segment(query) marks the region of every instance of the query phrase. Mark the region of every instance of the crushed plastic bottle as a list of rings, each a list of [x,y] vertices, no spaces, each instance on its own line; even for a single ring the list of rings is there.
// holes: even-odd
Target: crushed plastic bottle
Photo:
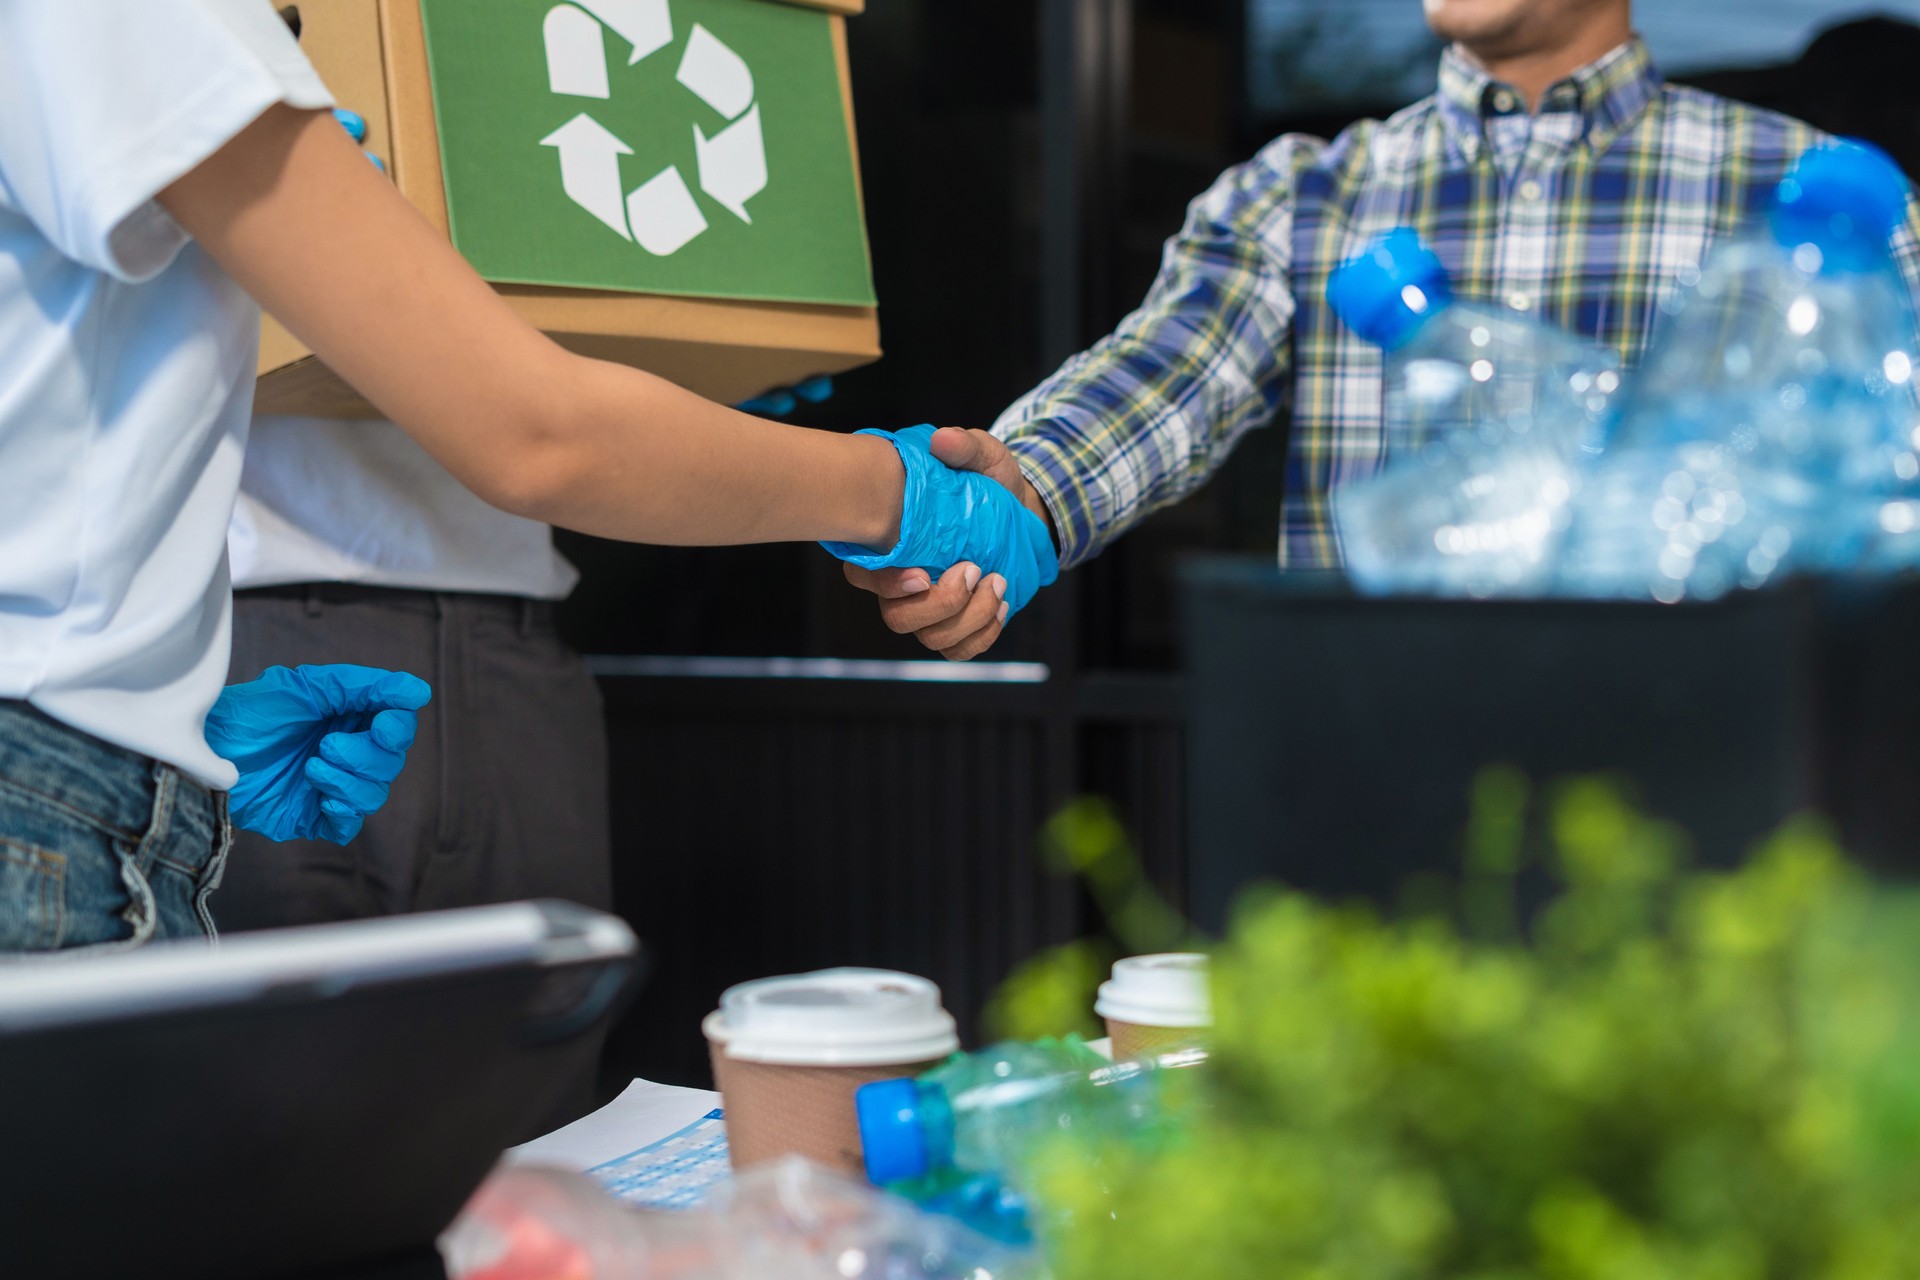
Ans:
[[[823,1280],[1035,1280],[1044,1273],[1037,1256],[986,1240],[950,1218],[921,1210],[908,1202],[794,1156],[750,1169],[700,1209],[650,1212],[628,1208],[583,1175],[548,1169],[504,1168],[490,1178],[439,1242],[450,1280]]]
[[[1656,338],[1622,405],[1613,449],[1578,499],[1558,586],[1566,594],[1660,600],[1711,599],[1737,587],[1758,587],[1789,573],[1892,569],[1920,563],[1920,454],[1916,454],[1912,302],[1890,251],[1890,238],[1907,213],[1908,183],[1889,157],[1861,143],[1836,143],[1809,150],[1781,184],[1767,217],[1721,247],[1666,301]]]
[[[1348,577],[1369,594],[1463,595],[1478,598],[1537,592],[1550,580],[1556,551],[1567,526],[1577,477],[1562,459],[1536,447],[1518,446],[1509,449],[1439,454],[1413,466],[1397,467],[1339,489],[1333,499]]]
[[[1030,1161],[1048,1136],[1083,1131],[1148,1147],[1178,1125],[1169,1098],[1168,1073],[1205,1063],[1206,1051],[1197,1047],[1115,1064],[1071,1036],[1065,1040],[1003,1043],[952,1059],[917,1078],[883,1081],[863,1086],[855,1095],[867,1171],[874,1184],[892,1187],[923,1205],[960,1218],[982,1234],[1014,1244],[1032,1239]]]
[[[1329,281],[1328,300],[1347,325],[1385,351],[1382,466],[1376,475],[1341,486],[1332,499],[1349,576],[1367,592],[1486,595],[1527,593],[1547,583],[1582,467],[1604,449],[1604,423],[1622,375],[1613,355],[1511,309],[1455,301],[1443,265],[1411,229],[1385,234],[1363,255],[1341,266]]]

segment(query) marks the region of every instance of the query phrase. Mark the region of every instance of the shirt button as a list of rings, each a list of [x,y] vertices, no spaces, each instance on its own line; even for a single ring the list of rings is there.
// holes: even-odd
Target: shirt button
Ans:
[[[1508,303],[1511,308],[1517,311],[1529,311],[1534,303],[1530,295],[1524,292],[1516,291],[1508,296]]]
[[[1517,100],[1514,94],[1505,90],[1500,90],[1494,95],[1493,102],[1496,111],[1504,114],[1513,112],[1517,105]]]
[[[1519,193],[1523,200],[1530,202],[1536,202],[1543,198],[1544,192],[1542,185],[1536,180],[1526,180],[1519,188]]]

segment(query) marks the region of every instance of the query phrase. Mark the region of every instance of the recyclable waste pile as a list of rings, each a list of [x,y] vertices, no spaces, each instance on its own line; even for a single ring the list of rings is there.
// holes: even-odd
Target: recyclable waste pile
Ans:
[[[1153,1151],[1176,1129],[1191,1092],[1183,1089],[1182,1069],[1205,1064],[1206,1051],[1194,1047],[1122,1062],[1111,1062],[1075,1037],[1033,1042],[1006,1042],[953,1058],[917,1078],[889,1080],[863,1086],[855,1096],[868,1178],[936,1213],[956,1219],[982,1235],[1019,1248],[1032,1245],[1046,1207],[1035,1196],[1034,1180],[1056,1138],[1098,1136],[1136,1154]]]
[[[584,1175],[542,1168],[507,1168],[494,1173],[440,1242],[451,1280],[1036,1280],[1038,1263],[1030,1251],[1015,1250],[978,1236],[958,1222],[794,1156],[744,1171],[710,1203],[692,1211],[645,1211],[628,1208]]]
[[[1385,352],[1385,465],[1374,477],[1335,490],[1335,513],[1350,574],[1367,590],[1480,596],[1537,592],[1547,587],[1583,468],[1601,451],[1607,411],[1622,382],[1618,361],[1608,353],[1514,311],[1454,300],[1442,262],[1412,231],[1403,229],[1381,238],[1368,253],[1338,270],[1329,283],[1329,302],[1350,326]]]
[[[1048,1162],[1065,1143],[1101,1142],[1134,1157],[1158,1151],[1188,1113],[1198,1086],[1183,1069],[1205,1063],[1205,1049],[1187,1048],[1115,1063],[1076,1037],[1033,1042],[1008,1042],[951,1058],[917,1078],[903,1077],[863,1086],[855,1097],[870,1186],[796,1156],[748,1168],[696,1210],[646,1211],[625,1206],[588,1177],[556,1169],[504,1167],[489,1179],[440,1242],[450,1280],[951,1280],[1048,1280],[1041,1242],[1046,1228],[1071,1229],[1074,1223],[1035,1194]]]
[[[1394,231],[1333,275],[1328,301],[1352,329],[1384,350],[1384,459],[1377,473],[1336,490],[1333,507],[1350,577],[1366,593],[1705,600],[1796,574],[1890,573],[1920,567],[1920,419],[1913,388],[1915,333],[1912,300],[1892,253],[1892,238],[1907,214],[1908,182],[1889,157],[1862,143],[1834,143],[1810,150],[1780,185],[1765,216],[1717,249],[1665,299],[1643,367],[1626,374],[1608,353],[1518,312],[1455,301],[1438,258],[1409,230]]]

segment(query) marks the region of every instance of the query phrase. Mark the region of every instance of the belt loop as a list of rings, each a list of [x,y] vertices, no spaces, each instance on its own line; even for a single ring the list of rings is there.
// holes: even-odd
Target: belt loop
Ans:
[[[534,631],[535,623],[536,602],[530,598],[522,598],[519,602],[520,607],[519,630],[519,638],[524,642],[530,639]]]
[[[307,585],[304,604],[307,616],[311,618],[320,618],[323,613],[323,603],[321,585],[317,583],[312,583]]]
[[[136,863],[142,875],[150,875],[152,860],[166,841],[173,818],[181,776],[174,766],[155,761],[150,768],[154,798],[147,828],[135,853]]]

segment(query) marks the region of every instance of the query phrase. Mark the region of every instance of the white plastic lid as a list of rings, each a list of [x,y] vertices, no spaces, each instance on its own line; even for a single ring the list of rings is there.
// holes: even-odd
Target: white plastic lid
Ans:
[[[1094,1012],[1103,1018],[1139,1026],[1180,1028],[1207,1027],[1213,1023],[1207,977],[1207,956],[1197,953],[1168,953],[1121,959],[1114,964],[1111,978],[1100,986]]]
[[[903,973],[875,969],[839,968],[758,980],[734,986],[722,994],[721,1006],[702,1022],[703,1033],[733,1059],[774,1064],[832,1066],[909,1064],[937,1060],[957,1051],[959,1044],[953,1017],[943,1008],[938,987],[928,980]]]

